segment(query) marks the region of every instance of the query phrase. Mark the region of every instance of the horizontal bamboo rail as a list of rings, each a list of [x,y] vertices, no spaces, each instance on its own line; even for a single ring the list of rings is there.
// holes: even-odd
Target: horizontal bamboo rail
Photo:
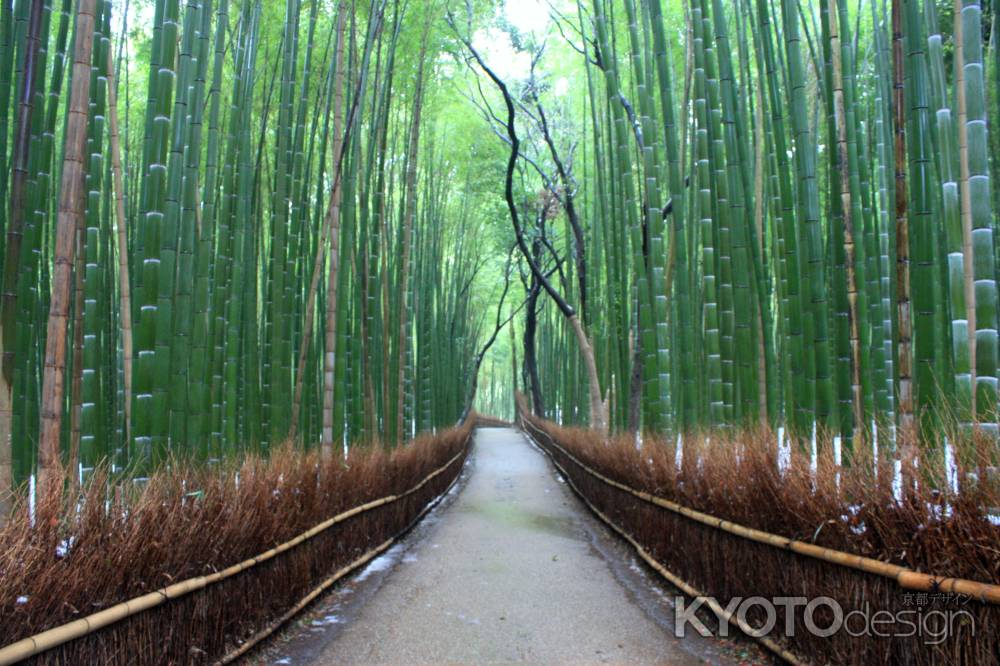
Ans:
[[[580,489],[576,485],[568,473],[544,447],[538,446],[563,476],[576,495],[581,499],[596,516],[630,544],[645,562],[670,583],[692,598],[701,597],[706,599],[709,606],[719,618],[738,626],[742,632],[758,641],[774,654],[793,666],[804,666],[809,663],[770,638],[758,634],[756,629],[734,614],[727,611],[715,600],[692,586],[661,564],[640,544],[628,533],[593,505]],[[537,444],[535,438],[528,434],[529,438]],[[547,437],[552,444],[563,450],[552,442],[551,437]]]
[[[253,636],[234,651],[226,655],[216,663],[221,666],[232,663],[250,651],[258,644],[276,631],[293,617],[299,613],[330,587],[342,578],[387,550],[390,546],[412,528],[435,506],[445,497],[458,480],[457,474],[449,486],[433,500],[427,504],[419,514],[398,534],[372,549],[352,562],[346,565],[325,580],[273,623]]]
[[[447,469],[467,453],[468,440],[463,449],[413,487],[397,495],[391,495],[376,499],[343,512],[313,527],[290,540],[252,558],[243,561],[213,574],[188,579],[118,604],[74,621],[47,630],[0,648],[0,666],[6,666],[39,654],[92,633],[129,617],[202,589],[250,569],[295,547],[339,523],[360,514],[404,498],[416,492]]]
[[[944,592],[967,595],[984,603],[1000,605],[1000,585],[979,582],[966,579],[936,576],[878,560],[795,540],[741,525],[687,507],[643,491],[637,490],[607,477],[589,467],[557,443],[543,430],[525,418],[521,421],[539,433],[544,434],[551,444],[587,473],[606,484],[630,494],[646,502],[673,512],[706,525],[746,539],[840,566],[857,570],[891,579],[904,589],[932,592]]]
[[[234,651],[226,655],[215,663],[219,666],[224,666],[234,662],[251,651],[259,644],[301,611],[325,591],[342,578],[370,561],[388,549],[398,537],[393,537],[380,544],[345,566],[326,579],[273,623],[250,638]]]

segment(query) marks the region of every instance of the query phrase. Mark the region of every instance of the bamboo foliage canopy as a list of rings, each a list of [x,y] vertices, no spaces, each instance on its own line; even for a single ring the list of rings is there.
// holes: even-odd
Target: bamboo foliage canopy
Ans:
[[[940,453],[946,429],[996,435],[998,402],[997,181],[991,175],[1000,147],[1000,63],[994,7],[975,0],[735,0],[554,0],[550,3],[371,0],[0,0],[0,349],[0,486],[9,488],[61,463],[85,475],[103,460],[139,476],[176,456],[212,461],[287,440],[332,451],[346,442],[402,442],[414,433],[452,424],[473,406],[511,416],[513,389],[524,385],[539,414],[608,429],[677,433],[769,423],[803,440],[817,430],[839,437],[847,451],[877,440],[884,452],[903,440]]]

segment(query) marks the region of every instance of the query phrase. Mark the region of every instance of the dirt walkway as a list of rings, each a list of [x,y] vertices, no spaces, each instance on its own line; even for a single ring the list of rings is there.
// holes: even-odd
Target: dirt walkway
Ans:
[[[663,590],[637,565],[627,549],[585,510],[545,459],[518,431],[503,429],[479,430],[464,489],[431,517],[430,524],[409,537],[386,558],[377,561],[320,610],[267,661],[279,664],[468,664],[524,662],[552,664],[684,664],[733,662],[718,642],[693,636],[678,641],[672,634],[672,593]]]

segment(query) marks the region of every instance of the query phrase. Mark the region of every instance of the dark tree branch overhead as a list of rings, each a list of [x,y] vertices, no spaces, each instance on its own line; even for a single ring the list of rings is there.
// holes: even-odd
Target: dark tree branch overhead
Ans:
[[[464,92],[459,93],[479,110],[485,120],[489,123],[491,131],[501,140],[509,146],[510,142],[509,136],[499,128],[504,127],[504,122],[496,116],[485,100],[485,95],[480,87],[480,93],[485,103],[480,103],[472,96]],[[562,201],[562,198],[551,176],[548,175],[538,162],[523,151],[519,151],[519,157],[531,166],[542,179],[547,190]]]
[[[588,54],[585,47],[587,42],[586,36],[569,20],[556,9],[550,1],[548,3],[550,11],[550,15],[560,34],[564,41],[575,51],[586,58],[592,64],[597,64]],[[564,31],[563,23],[569,25],[571,29],[579,35],[585,46],[578,46]]]
[[[575,204],[575,193],[576,185],[565,163],[561,158],[551,134],[547,118],[542,104],[536,97],[535,101],[544,140],[549,149],[550,154],[555,165],[564,191],[561,201],[566,212],[574,238],[573,250],[576,265],[580,298],[580,307],[584,321],[588,321],[587,312],[587,276],[585,252],[585,240],[583,230]]]
[[[507,112],[507,119],[503,124],[507,132],[511,149],[505,176],[505,198],[519,249],[528,262],[532,272],[566,318],[576,316],[576,311],[552,285],[533,258],[525,240],[524,233],[513,192],[513,178],[520,149],[520,140],[515,129],[515,107],[513,99],[507,86],[484,61],[469,39],[461,35],[456,26],[453,16],[449,10],[446,19],[452,29],[469,51],[480,67],[495,84],[503,96]]]
[[[516,114],[514,100],[506,84],[484,61],[469,39],[462,35],[456,26],[454,17],[449,10],[446,17],[447,22],[481,68],[494,83],[502,95],[507,111],[507,119],[504,124],[510,141],[510,152],[505,175],[505,198],[519,248],[542,287],[552,299],[571,327],[586,365],[590,398],[590,414],[592,427],[603,433],[607,433],[607,404],[602,392],[593,346],[585,329],[578,317],[576,311],[552,285],[529,250],[513,193],[513,179],[520,150],[520,141],[515,126]],[[470,13],[472,8],[466,3]]]
[[[504,272],[504,284],[497,307],[495,324],[493,332],[476,356],[473,365],[471,382],[462,416],[459,422],[463,422],[470,412],[478,387],[478,376],[483,360],[503,329],[524,307],[528,302],[528,298],[523,301],[503,319],[503,312],[504,304],[510,288],[510,276],[513,252],[516,246],[512,246],[509,250]]]
[[[554,272],[558,273],[561,286],[566,290],[568,282],[562,266],[564,261],[546,234],[545,220],[548,208],[544,205],[539,208],[538,215],[536,219],[536,225],[538,232],[537,241],[549,251],[555,263],[555,267],[546,273],[546,278]]]
[[[554,164],[561,189],[550,175],[534,160],[523,151],[519,151],[519,156],[531,165],[543,180],[546,188],[565,210],[574,235],[573,254],[577,272],[580,295],[580,307],[584,321],[587,321],[587,274],[585,256],[585,239],[582,226],[575,204],[576,183],[571,171],[572,154],[575,150],[575,143],[570,148],[570,160],[563,160],[552,136],[547,116],[539,98],[540,87],[534,72],[545,49],[544,43],[532,53],[528,89],[524,97],[534,104],[534,110],[519,99],[512,99],[516,106],[537,125]],[[477,79],[477,84],[485,106],[473,101],[489,122],[492,118],[491,128],[506,144],[511,145],[510,137],[498,131],[497,125],[506,126],[492,111]],[[549,240],[544,237],[544,215],[543,222],[539,227],[543,234],[543,246],[556,257],[562,288],[566,289],[568,281],[562,271],[560,258]]]

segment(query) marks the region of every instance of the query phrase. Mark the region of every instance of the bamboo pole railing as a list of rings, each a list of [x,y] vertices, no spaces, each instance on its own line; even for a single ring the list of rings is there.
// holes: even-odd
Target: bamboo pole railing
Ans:
[[[646,549],[627,532],[615,523],[595,506],[578,487],[562,465],[547,451],[537,441],[530,433],[526,433],[528,437],[550,460],[563,476],[573,491],[601,521],[629,543],[646,563],[671,584],[688,596],[694,598],[701,597],[706,598],[709,607],[721,619],[738,626],[743,633],[752,637],[785,662],[794,666],[803,666],[809,663],[801,657],[783,647],[775,641],[759,633],[755,628],[737,615],[728,611],[713,598],[708,596],[679,577],[654,558]],[[543,432],[550,443],[566,452],[553,442],[552,438]]]
[[[274,622],[250,638],[236,649],[216,662],[220,666],[232,663],[252,650],[259,644],[305,608],[324,592],[342,578],[387,550],[405,533],[412,528],[440,501],[449,493],[458,480],[457,474],[447,488],[433,500],[427,504],[415,518],[400,533],[378,545],[350,563],[344,566],[322,582],[279,618]]]
[[[132,616],[207,587],[246,571],[295,547],[338,524],[357,515],[400,500],[418,491],[464,456],[468,450],[468,439],[461,451],[418,483],[404,492],[379,498],[345,511],[330,518],[289,540],[262,553],[213,574],[191,578],[115,605],[87,616],[47,630],[0,648],[0,666],[6,666],[37,655],[87,635]],[[341,577],[374,555],[370,551],[346,568],[344,573],[339,572]]]
[[[966,595],[984,603],[1000,605],[1000,585],[958,578],[937,576],[920,572],[901,566],[784,537],[731,522],[631,487],[607,477],[588,466],[560,445],[547,433],[528,419],[522,417],[520,421],[536,432],[544,435],[549,442],[588,474],[608,485],[630,494],[644,501],[706,525],[749,540],[843,567],[857,570],[894,580],[902,588],[915,591],[952,593]]]

